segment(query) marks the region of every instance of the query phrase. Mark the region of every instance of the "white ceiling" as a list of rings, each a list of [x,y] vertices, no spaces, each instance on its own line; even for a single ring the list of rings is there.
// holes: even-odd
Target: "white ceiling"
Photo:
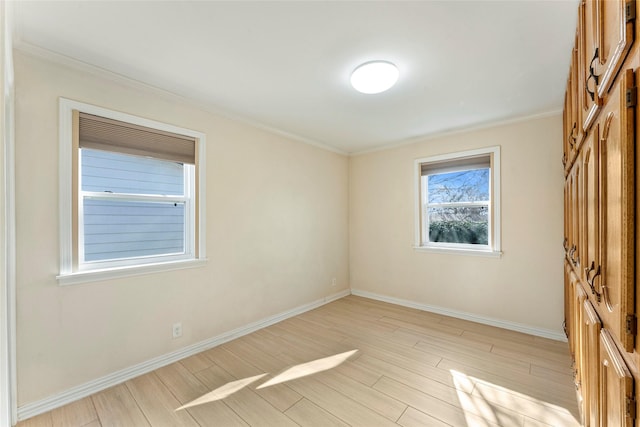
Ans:
[[[288,1],[284,2],[90,1],[23,1],[14,3],[16,45],[40,47],[187,97],[203,105],[306,140],[351,153],[462,128],[562,109],[563,94],[575,32],[577,1],[510,1]],[[349,84],[350,73],[358,64],[375,59],[389,60],[399,66],[400,78],[397,85],[383,94],[367,95],[354,91]]]

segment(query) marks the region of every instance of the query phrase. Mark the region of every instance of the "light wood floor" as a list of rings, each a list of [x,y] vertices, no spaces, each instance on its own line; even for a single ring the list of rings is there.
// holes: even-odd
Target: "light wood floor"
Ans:
[[[353,296],[342,299],[147,374],[48,413],[21,422],[19,426],[293,426],[498,426],[578,426],[578,415],[567,344]],[[208,403],[176,411],[180,407],[213,391]],[[331,366],[354,350],[358,350],[336,367]],[[307,376],[286,379],[297,374]]]

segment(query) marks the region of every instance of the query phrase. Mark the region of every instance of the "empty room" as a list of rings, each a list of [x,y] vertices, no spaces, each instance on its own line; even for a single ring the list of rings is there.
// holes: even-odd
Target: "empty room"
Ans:
[[[0,143],[0,426],[364,426],[552,426],[637,426],[640,367],[638,328],[637,177],[640,62],[639,2],[634,0],[382,1],[73,1],[0,1]]]

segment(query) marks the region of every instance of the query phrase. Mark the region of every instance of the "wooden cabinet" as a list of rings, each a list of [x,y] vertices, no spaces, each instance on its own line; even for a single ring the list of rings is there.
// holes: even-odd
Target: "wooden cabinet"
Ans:
[[[584,300],[582,308],[582,316],[583,348],[581,366],[583,374],[581,391],[583,396],[582,415],[582,421],[584,426],[589,427],[598,426],[600,417],[599,402],[599,372],[600,354],[599,350],[600,344],[600,333],[602,326],[601,322],[594,308],[590,301]]]
[[[577,153],[584,136],[583,125],[581,121],[581,115],[579,107],[579,94],[580,86],[578,69],[579,71],[578,60],[579,62],[578,49],[578,39],[576,35],[574,47],[572,51],[572,56],[570,72],[570,77],[571,81],[569,89],[570,89],[572,101],[571,102],[571,120],[572,124],[571,129],[572,133],[571,138],[572,147],[574,151],[574,158]]]
[[[599,119],[600,137],[599,149],[600,163],[599,177],[600,181],[600,219],[599,223],[600,263],[593,271],[589,272],[590,280],[600,297],[598,302],[600,315],[604,323],[626,351],[633,351],[636,330],[635,307],[635,279],[634,275],[635,259],[635,189],[634,185],[635,139],[633,123],[635,112],[633,107],[628,107],[625,99],[627,90],[633,87],[634,73],[630,69],[623,74],[614,87]]]
[[[588,131],[595,120],[598,109],[602,102],[597,89],[598,77],[596,77],[595,62],[597,59],[597,30],[598,26],[597,5],[597,0],[584,0],[579,4],[578,15],[578,54],[579,58],[578,63],[579,82],[580,86],[579,93],[580,115],[585,132]]]
[[[583,314],[582,306],[587,297],[585,292],[578,277],[574,274],[571,281],[572,287],[572,301],[571,305],[572,317],[571,321],[572,329],[570,339],[572,343],[574,362],[574,380],[576,388],[580,393],[582,390],[582,385],[586,372],[584,369],[584,357],[585,359],[584,344],[585,332],[583,327],[584,325],[582,314]],[[583,407],[583,402],[579,402]]]
[[[581,264],[580,257],[580,252],[582,248],[582,235],[581,231],[582,225],[584,203],[583,196],[581,189],[582,165],[580,161],[574,162],[565,182],[565,196],[567,210],[566,215],[567,226],[566,230],[567,234],[566,238],[567,244],[565,247],[568,260],[578,271]]]
[[[565,169],[565,175],[568,174],[572,163],[573,157],[575,153],[571,144],[572,138],[572,127],[573,125],[571,115],[571,94],[567,91],[565,94],[564,110],[563,115],[563,153],[562,162]],[[570,85],[569,80],[567,85]]]
[[[571,322],[572,310],[572,306],[571,302],[573,301],[572,290],[571,275],[573,272],[568,260],[565,260],[564,289],[564,330],[565,334],[569,340],[570,351],[573,356],[573,352],[572,343],[570,337],[570,333],[572,329]]]
[[[604,0],[597,0],[596,9],[597,24],[596,33],[596,55],[597,61],[594,62],[595,72],[598,77],[598,96],[603,99],[613,84],[614,80],[624,61],[633,43],[634,35],[635,2],[631,0],[618,1]]]
[[[594,122],[599,107],[610,89],[630,50],[634,40],[635,9],[636,5],[634,0],[583,0],[579,7],[578,20],[578,52],[580,73],[578,78],[580,87],[580,108],[583,128],[587,131]]]
[[[569,77],[567,83],[567,89],[565,95],[564,114],[563,119],[564,123],[563,156],[562,160],[565,167],[565,173],[569,172],[571,166],[576,158],[583,134],[582,130],[583,128],[580,118],[579,103],[578,101],[579,97],[578,53],[577,47],[572,50],[572,57]]]
[[[634,387],[634,381],[628,368],[609,333],[603,328],[600,333],[600,355],[599,378],[600,392],[599,397],[600,419],[600,425],[611,427],[626,426],[631,427],[635,426],[636,410]]]
[[[595,274],[596,267],[600,265],[599,222],[600,222],[599,197],[599,187],[600,183],[599,174],[599,127],[597,123],[592,129],[585,139],[582,149],[581,157],[582,163],[582,181],[581,185],[584,205],[582,227],[581,233],[583,237],[581,254],[583,259],[583,279],[588,286],[587,292],[594,293],[592,281]]]
[[[564,225],[565,270],[564,274],[565,312],[565,330],[569,340],[583,424],[587,426],[635,426],[638,397],[633,381],[640,378],[640,343],[637,339],[637,311],[640,307],[635,295],[640,291],[640,276],[636,274],[636,266],[640,264],[640,252],[636,252],[636,243],[640,244],[637,212],[640,207],[640,191],[636,183],[640,168],[640,140],[637,133],[640,113],[637,109],[637,93],[635,77],[640,74],[640,47],[633,37],[640,37],[640,29],[636,28],[635,16],[640,12],[640,0],[583,0],[579,3],[577,38],[571,54],[571,67],[567,80],[563,120],[563,160],[565,180]]]

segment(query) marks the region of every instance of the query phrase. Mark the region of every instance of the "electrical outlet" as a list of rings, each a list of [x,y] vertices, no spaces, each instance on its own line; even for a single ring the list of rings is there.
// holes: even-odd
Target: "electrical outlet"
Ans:
[[[174,323],[172,329],[172,335],[174,339],[182,336],[182,326],[181,322],[176,322],[178,323]]]
[[[331,286],[334,287],[338,284],[337,283],[335,276],[333,279],[332,277],[332,281]]]

